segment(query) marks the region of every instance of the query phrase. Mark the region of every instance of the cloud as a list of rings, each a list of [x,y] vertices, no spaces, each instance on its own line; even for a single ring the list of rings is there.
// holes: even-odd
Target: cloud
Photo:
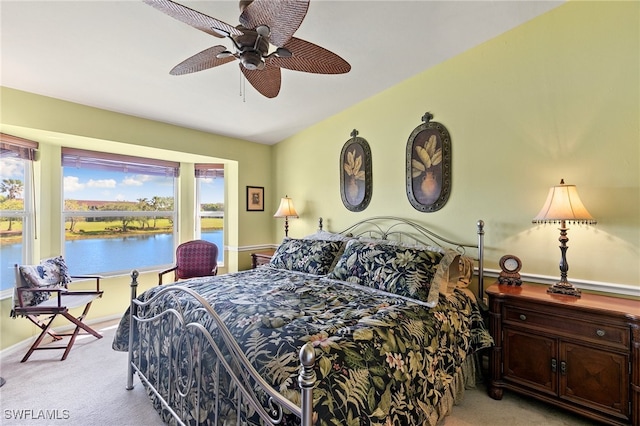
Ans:
[[[116,182],[114,179],[110,179],[96,180],[90,179],[87,183],[87,187],[94,188],[115,188],[116,186]]]
[[[24,173],[23,160],[19,159],[7,158],[3,158],[0,162],[1,165],[0,170],[0,177],[4,179],[16,179],[24,180]]]
[[[128,186],[142,186],[143,184],[143,178],[142,180],[137,177],[126,177],[122,182],[123,185]]]
[[[79,178],[75,176],[65,176],[64,179],[63,183],[64,187],[64,192],[73,192],[82,190],[86,187],[85,186],[84,184],[80,183]]]

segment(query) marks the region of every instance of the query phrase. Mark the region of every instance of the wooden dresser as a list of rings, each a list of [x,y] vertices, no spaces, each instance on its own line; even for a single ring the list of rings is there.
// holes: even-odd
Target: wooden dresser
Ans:
[[[486,290],[489,299],[490,319],[489,327],[496,344],[490,353],[490,376],[489,395],[495,399],[502,399],[504,388],[534,397],[606,424],[640,426],[640,301],[583,293],[581,298],[546,293],[547,286],[527,284],[512,286],[494,284]]]

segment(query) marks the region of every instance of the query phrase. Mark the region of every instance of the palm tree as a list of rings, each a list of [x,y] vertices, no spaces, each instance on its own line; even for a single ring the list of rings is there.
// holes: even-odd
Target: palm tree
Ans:
[[[3,179],[0,185],[0,193],[7,194],[6,200],[12,204],[15,204],[11,202],[17,199],[18,195],[22,194],[24,186],[22,181],[18,179]],[[13,218],[9,217],[8,231],[12,231]],[[24,203],[21,207],[24,208]]]
[[[22,193],[24,186],[22,181],[18,179],[3,179],[0,185],[0,193],[6,193],[8,199],[16,199],[18,195]]]

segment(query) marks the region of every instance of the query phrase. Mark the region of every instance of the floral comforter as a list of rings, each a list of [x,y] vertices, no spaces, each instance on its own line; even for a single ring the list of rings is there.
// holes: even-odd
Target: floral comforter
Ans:
[[[459,372],[465,358],[478,349],[490,347],[492,343],[476,303],[458,289],[447,297],[441,295],[437,307],[429,308],[421,303],[370,288],[317,276],[265,267],[253,270],[179,282],[201,294],[222,318],[253,365],[272,386],[294,402],[299,403],[299,392],[296,388],[299,368],[298,351],[304,343],[311,341],[315,347],[317,380],[314,392],[314,406],[318,425],[415,425],[434,424],[438,405]],[[142,337],[140,353],[152,355],[159,351],[169,353],[166,335]],[[123,316],[113,343],[114,350],[128,350],[129,318],[128,313]],[[186,419],[189,424],[214,424],[206,415],[213,410],[212,402],[205,393],[199,404],[205,413],[200,419]],[[163,287],[156,287],[141,295],[140,299],[145,300]],[[167,307],[180,302],[174,299],[166,300]],[[145,362],[152,363],[155,356],[148,356]],[[212,389],[205,381],[201,389]]]

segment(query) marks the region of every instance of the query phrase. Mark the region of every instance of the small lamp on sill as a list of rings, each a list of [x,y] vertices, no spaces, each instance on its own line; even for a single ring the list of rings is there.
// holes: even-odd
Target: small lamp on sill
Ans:
[[[278,218],[283,217],[285,218],[285,237],[289,236],[288,235],[288,218],[290,217],[299,218],[298,214],[294,208],[292,200],[288,196],[284,196],[281,200],[279,207],[274,216]]]
[[[553,223],[560,223],[560,235],[559,239],[560,243],[561,256],[560,265],[561,277],[560,281],[551,286],[547,290],[548,293],[555,293],[580,297],[581,293],[579,289],[575,288],[567,279],[568,264],[566,260],[567,242],[568,242],[566,222],[570,222],[582,224],[595,225],[597,222],[586,209],[579,197],[575,185],[566,185],[562,179],[559,185],[553,186],[549,191],[548,196],[544,205],[532,222],[536,224]]]

